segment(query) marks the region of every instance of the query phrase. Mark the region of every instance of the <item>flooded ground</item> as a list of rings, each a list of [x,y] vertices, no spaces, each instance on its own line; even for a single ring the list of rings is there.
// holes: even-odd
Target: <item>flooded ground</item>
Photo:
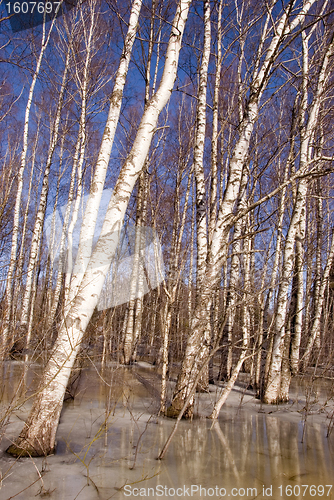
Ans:
[[[267,498],[334,499],[334,433],[331,429],[333,410],[333,381],[293,382],[290,404],[277,407],[262,405],[239,382],[229,397],[216,424],[204,417],[210,413],[220,389],[214,386],[209,394],[199,394],[196,406],[198,417],[191,422],[182,420],[164,459],[160,462],[157,458],[174,425],[173,420],[157,416],[159,381],[153,369],[143,364],[127,369],[111,365],[103,374],[93,367],[83,369],[81,377],[77,382],[75,399],[65,401],[57,434],[57,446],[55,455],[45,458],[16,460],[6,454],[5,450],[21,429],[31,403],[29,399],[11,413],[0,446],[0,464],[2,473],[0,500],[47,498],[54,500],[100,500],[143,497],[150,498]],[[8,406],[13,394],[20,394],[19,383],[23,365],[17,361],[6,364],[6,382],[2,388],[2,410]],[[27,394],[31,396],[39,371],[39,366],[32,366],[26,375]]]

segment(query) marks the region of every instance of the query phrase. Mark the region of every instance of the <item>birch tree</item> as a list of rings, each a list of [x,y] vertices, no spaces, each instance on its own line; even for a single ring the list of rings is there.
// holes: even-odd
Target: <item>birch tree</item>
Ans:
[[[21,328],[27,331],[26,346],[29,348],[31,332],[31,322],[29,322],[30,308],[33,309],[34,305],[32,299],[33,295],[32,293],[34,281],[34,276],[39,255],[41,243],[42,231],[44,224],[49,188],[49,177],[54,153],[58,140],[60,121],[69,66],[69,52],[68,52],[65,63],[54,122],[53,127],[43,178],[38,210],[33,230],[33,236],[31,244],[29,261],[27,267],[25,289],[22,303],[21,322]]]
[[[274,5],[271,5],[259,42],[257,56],[255,61],[252,81],[249,90],[249,96],[246,103],[243,118],[239,126],[239,136],[236,142],[229,165],[229,176],[223,198],[220,207],[210,249],[208,254],[205,277],[201,290],[201,300],[196,307],[193,316],[191,332],[187,344],[186,352],[178,378],[171,407],[167,411],[168,416],[176,417],[183,407],[200,368],[205,359],[208,346],[205,341],[210,323],[208,315],[212,299],[212,292],[218,287],[222,265],[226,262],[227,256],[229,233],[234,223],[233,211],[239,194],[243,168],[248,154],[250,141],[255,123],[257,119],[260,101],[267,84],[279,51],[287,36],[295,30],[304,20],[307,13],[315,1],[311,0],[305,4],[292,19],[291,15],[296,2],[290,2],[288,7],[275,22],[272,17]],[[194,398],[192,396],[184,416],[188,417],[192,416]],[[269,19],[275,24],[269,28]],[[268,46],[264,48],[266,41]]]
[[[323,306],[325,298],[325,291],[328,283],[330,272],[332,268],[334,257],[334,238],[332,234],[332,240],[328,257],[327,262],[320,281],[320,285],[319,292],[317,296],[317,300],[315,303],[315,309],[313,323],[309,337],[307,343],[305,351],[302,358],[303,368],[305,369],[308,365],[312,349],[317,336],[319,334],[321,314],[322,314]]]
[[[113,91],[110,100],[110,106],[107,120],[94,173],[94,177],[90,188],[90,192],[81,229],[79,247],[71,281],[67,296],[64,313],[65,318],[79,287],[81,280],[87,267],[91,254],[94,234],[98,212],[102,196],[106,174],[120,113],[123,93],[133,46],[135,40],[137,29],[139,16],[142,4],[142,0],[134,0],[132,5],[129,22],[128,31],[125,40],[123,50],[115,80]]]
[[[142,267],[140,263],[142,259],[142,251],[145,245],[143,236],[141,226],[145,226],[147,211],[147,207],[148,185],[149,181],[147,173],[149,162],[149,158],[147,158],[145,167],[139,177],[138,182],[138,190],[136,200],[137,204],[136,211],[136,224],[135,237],[134,260],[131,279],[130,290],[130,296],[126,318],[125,332],[123,346],[123,353],[124,364],[128,365],[135,360],[137,346],[141,333],[141,328],[143,308],[143,297],[142,297],[144,277]],[[148,51],[145,75],[145,97],[144,101],[145,107],[149,102],[151,93],[151,67],[153,51],[155,30],[154,30],[156,11],[156,2],[154,0],[152,4],[152,13],[150,23]],[[156,68],[155,75],[159,64],[159,55],[156,61]],[[155,92],[155,82],[154,80],[152,91]]]
[[[36,83],[40,73],[42,61],[46,50],[49,43],[55,20],[54,18],[47,32],[45,21],[43,24],[42,38],[40,51],[37,60],[28,95],[27,104],[25,110],[21,157],[20,160],[20,165],[17,177],[16,199],[14,211],[11,250],[8,272],[7,273],[7,280],[5,300],[5,309],[4,328],[2,334],[2,340],[3,348],[1,351],[1,355],[5,354],[8,338],[8,334],[10,327],[10,321],[12,308],[13,286],[13,281],[16,264],[19,236],[19,229],[21,202],[23,187],[23,176],[26,168],[28,145],[29,131],[30,115]]]
[[[279,290],[277,300],[277,310],[275,324],[275,332],[272,356],[264,398],[265,403],[275,403],[289,398],[286,389],[289,385],[282,377],[281,373],[283,354],[286,332],[286,321],[288,292],[294,260],[294,246],[297,233],[303,223],[305,216],[305,203],[308,186],[308,178],[303,176],[298,183],[293,211],[285,243],[282,272]],[[334,47],[332,35],[323,55],[318,74],[316,91],[311,105],[309,108],[307,121],[303,127],[300,148],[300,154],[299,173],[304,174],[307,172],[310,160],[312,159],[312,141],[318,121],[319,110],[324,97],[324,91],[329,74],[328,70]],[[310,105],[305,97],[302,101],[302,116],[306,115],[306,106]],[[284,384],[285,391],[282,391],[281,384]]]
[[[71,306],[60,328],[53,351],[43,374],[37,394],[27,421],[16,443],[8,448],[9,453],[20,456],[29,455],[33,456],[50,454],[54,450],[56,433],[66,387],[72,368],[80,347],[81,340],[95,307],[116,248],[125,213],[132,190],[145,162],[160,113],[168,101],[172,91],[177,73],[179,54],[181,47],[183,34],[191,1],[179,0],[176,11],[166,52],[164,68],[160,83],[157,90],[150,100],[144,111],[131,151],[124,163],[112,194],[99,239],[87,265],[76,294],[71,302]]]
[[[200,69],[199,82],[199,86],[197,98],[197,106],[195,136],[194,153],[194,172],[196,183],[196,214],[197,236],[197,271],[196,282],[197,290],[200,291],[205,271],[205,264],[207,252],[207,221],[206,223],[207,208],[204,170],[203,166],[206,125],[206,117],[208,66],[209,64],[211,41],[210,1],[204,0],[204,30],[203,51]],[[199,300],[198,296],[195,301]]]

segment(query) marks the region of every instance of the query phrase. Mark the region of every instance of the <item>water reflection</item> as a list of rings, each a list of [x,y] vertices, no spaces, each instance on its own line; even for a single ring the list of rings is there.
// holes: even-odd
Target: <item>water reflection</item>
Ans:
[[[164,460],[160,462],[156,459],[174,425],[174,421],[156,416],[159,403],[155,392],[159,384],[158,378],[138,368],[139,381],[132,370],[111,366],[99,375],[93,367],[83,371],[75,399],[66,401],[57,434],[57,455],[47,458],[47,468],[43,478],[45,490],[54,490],[48,498],[57,500],[127,498],[142,496],[153,498],[172,498],[198,498],[210,497],[215,498],[287,498],[292,490],[291,498],[334,498],[333,490],[327,495],[329,488],[314,490],[311,486],[334,484],[334,455],[333,434],[326,439],[326,422],[318,423],[307,422],[304,433],[302,417],[291,419],[289,413],[281,417],[243,408],[238,410],[232,405],[224,407],[219,420],[215,423],[204,418],[181,423]],[[6,471],[15,462],[2,452],[9,444],[5,437],[1,443],[0,461],[4,478],[0,492],[0,499],[8,499],[38,479],[36,469],[28,459],[18,461],[6,477]],[[19,384],[22,366],[13,363],[8,366],[2,392],[2,405],[10,401]],[[22,426],[21,417],[27,415],[27,409],[12,415],[5,434],[9,438],[16,435]],[[42,486],[38,481],[16,498],[33,498]],[[29,391],[33,390],[38,369],[34,367],[25,375]],[[42,471],[43,459],[34,459],[36,466]],[[145,378],[145,386],[139,380]]]

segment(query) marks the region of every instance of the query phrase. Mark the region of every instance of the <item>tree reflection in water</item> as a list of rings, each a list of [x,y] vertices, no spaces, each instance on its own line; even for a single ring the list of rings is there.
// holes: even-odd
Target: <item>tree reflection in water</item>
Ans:
[[[128,484],[141,488],[155,488],[160,485],[170,488],[189,488],[193,485],[200,485],[204,488],[226,488],[227,495],[234,488],[257,488],[258,496],[262,497],[262,490],[272,485],[273,498],[279,498],[278,485],[332,485],[334,474],[334,451],[332,438],[326,438],[328,423],[324,417],[322,423],[309,417],[302,442],[303,428],[302,413],[284,410],[275,414],[275,407],[261,407],[257,401],[251,399],[240,407],[233,403],[233,396],[237,402],[241,395],[235,392],[221,411],[220,418],[216,422],[203,418],[196,418],[192,421],[182,421],[163,461],[156,461],[158,454],[173,428],[174,420],[158,417],[159,399],[153,386],[160,383],[155,374],[139,367],[124,368],[113,365],[105,369],[102,376],[93,368],[84,368],[75,399],[65,402],[57,435],[57,453],[47,458],[47,471],[42,478],[46,489],[54,490],[51,498],[73,500],[81,489],[80,498],[90,500],[97,498],[125,498],[124,493],[116,489]],[[17,463],[4,453],[10,438],[17,435],[28,412],[30,400],[11,414],[1,446],[0,464],[3,476],[1,498],[8,498],[32,484],[37,478],[36,468],[30,459],[22,459]],[[2,394],[3,409],[11,399],[20,380],[22,369],[21,363],[12,363],[8,367]],[[39,371],[37,365],[25,376],[31,394],[33,390],[34,372]],[[41,487],[38,481],[27,490],[26,498],[32,498]],[[210,395],[201,394],[202,407],[210,411]],[[43,458],[33,460],[41,472],[45,466]],[[145,386],[139,381],[141,377],[147,380]],[[197,492],[192,498],[201,498]],[[135,378],[134,370],[141,376]],[[306,494],[303,498],[312,498]]]

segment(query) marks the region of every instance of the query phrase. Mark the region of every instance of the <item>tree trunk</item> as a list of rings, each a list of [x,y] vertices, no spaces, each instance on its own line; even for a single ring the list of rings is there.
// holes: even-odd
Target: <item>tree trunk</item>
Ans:
[[[112,94],[110,100],[110,104],[108,116],[99,152],[92,182],[90,187],[90,191],[81,228],[79,246],[76,260],[69,290],[67,303],[64,315],[66,316],[73,299],[76,295],[88,264],[91,254],[96,223],[110,157],[120,113],[124,88],[130,60],[133,46],[137,32],[139,16],[142,4],[142,0],[133,0],[129,21],[128,29],[123,48]]]
[[[209,418],[213,419],[217,419],[220,411],[232,389],[236,381],[241,368],[244,362],[246,355],[246,351],[247,350],[243,349],[238,360],[238,361],[231,374],[231,376],[224,389],[219,399],[216,403],[212,412]]]
[[[205,359],[208,348],[207,338],[210,334],[210,312],[212,300],[212,295],[219,286],[222,267],[227,260],[229,232],[235,221],[234,215],[234,208],[240,192],[240,186],[243,168],[248,154],[251,137],[258,113],[258,108],[261,97],[268,81],[272,66],[278,54],[280,45],[287,34],[294,30],[298,24],[304,20],[306,13],[314,1],[310,1],[291,22],[287,23],[289,13],[285,11],[277,23],[275,33],[269,45],[266,49],[264,60],[262,58],[263,45],[267,35],[266,29],[262,34],[255,66],[253,79],[250,90],[250,96],[246,105],[242,121],[239,126],[239,135],[230,161],[229,176],[224,196],[219,209],[217,221],[208,255],[206,268],[201,289],[197,291],[198,300],[195,309],[185,354],[174,392],[172,403],[166,414],[174,418],[180,413],[193,388],[200,367]],[[184,417],[191,417],[193,413],[194,396],[192,396],[184,413]]]
[[[54,24],[56,18],[54,18],[51,25],[47,37],[45,30],[45,23],[43,23],[43,32],[41,48],[30,87],[27,104],[25,112],[23,136],[23,142],[19,169],[17,177],[17,186],[13,222],[11,252],[7,277],[5,300],[5,307],[4,328],[2,334],[2,343],[3,347],[1,350],[0,356],[4,356],[6,352],[8,337],[8,333],[10,329],[10,323],[12,307],[12,296],[14,275],[16,266],[18,242],[19,238],[20,215],[21,201],[23,186],[23,177],[26,165],[28,145],[28,139],[30,115],[34,92],[35,87],[40,71],[42,60],[47,47]]]
[[[33,299],[34,295],[33,291],[36,268],[39,256],[43,228],[44,224],[49,188],[49,178],[54,152],[57,144],[61,115],[69,65],[69,53],[68,51],[63,74],[62,81],[58,100],[57,109],[52,132],[46,164],[43,179],[39,203],[39,207],[36,216],[31,244],[29,259],[26,275],[25,291],[22,302],[21,327],[27,328],[30,310],[34,305]],[[26,339],[26,347],[29,348],[30,344],[30,331]]]
[[[320,323],[324,300],[325,300],[325,291],[328,284],[331,269],[333,264],[334,258],[334,234],[332,234],[332,240],[330,250],[328,257],[326,266],[321,279],[320,286],[317,303],[315,305],[315,309],[313,323],[305,351],[302,360],[303,365],[303,369],[305,370],[309,362],[310,357],[313,345],[318,334],[320,327]]]
[[[308,186],[308,178],[302,177],[299,182],[297,190],[293,213],[290,223],[285,245],[282,274],[277,301],[277,311],[275,325],[275,334],[271,362],[264,397],[264,403],[275,404],[281,401],[282,365],[283,353],[285,342],[285,333],[287,318],[287,309],[288,293],[293,266],[294,258],[294,247],[296,235],[299,229],[299,224],[305,220],[305,216],[306,198]],[[317,87],[311,106],[309,108],[307,123],[302,128],[300,152],[300,165],[299,170],[300,174],[306,174],[311,156],[312,141],[318,121],[318,116],[321,103],[323,99],[323,91],[328,78],[328,73],[327,68],[334,49],[334,36],[332,36],[331,42],[327,47],[323,57],[319,72]],[[304,68],[304,89],[302,97],[301,110],[302,120],[306,115],[306,110],[309,106],[307,96],[307,86],[305,89],[305,83],[308,72]],[[304,50],[304,64],[307,59],[307,55]]]
[[[277,308],[274,332],[274,338],[272,355],[264,397],[264,402],[274,404],[280,402],[281,370],[286,330],[287,313],[288,293],[294,260],[294,255],[295,239],[301,217],[305,217],[302,213],[305,209],[305,203],[308,183],[306,179],[302,179],[298,186],[295,205],[286,240],[283,259],[283,266],[277,301]]]
[[[43,374],[39,388],[26,424],[17,441],[6,450],[11,454],[20,456],[37,455],[47,455],[53,452],[55,445],[55,437],[67,383],[80,346],[83,335],[95,308],[107,273],[116,250],[124,216],[132,191],[145,162],[160,113],[169,100],[175,81],[182,38],[191,0],[180,0],[177,6],[166,54],[163,74],[158,89],[145,109],[130,153],[122,168],[110,201],[99,239],[97,243],[70,309],[60,329],[57,340],[50,359]]]
[[[290,359],[290,366],[292,375],[296,375],[299,370],[299,356],[303,321],[304,285],[304,271],[303,267],[304,257],[304,251],[303,244],[305,233],[305,228],[306,214],[304,211],[299,224],[299,229],[296,237],[295,258],[295,272],[293,288],[295,287],[296,291],[295,303],[295,307],[292,312],[291,323],[291,334]]]

